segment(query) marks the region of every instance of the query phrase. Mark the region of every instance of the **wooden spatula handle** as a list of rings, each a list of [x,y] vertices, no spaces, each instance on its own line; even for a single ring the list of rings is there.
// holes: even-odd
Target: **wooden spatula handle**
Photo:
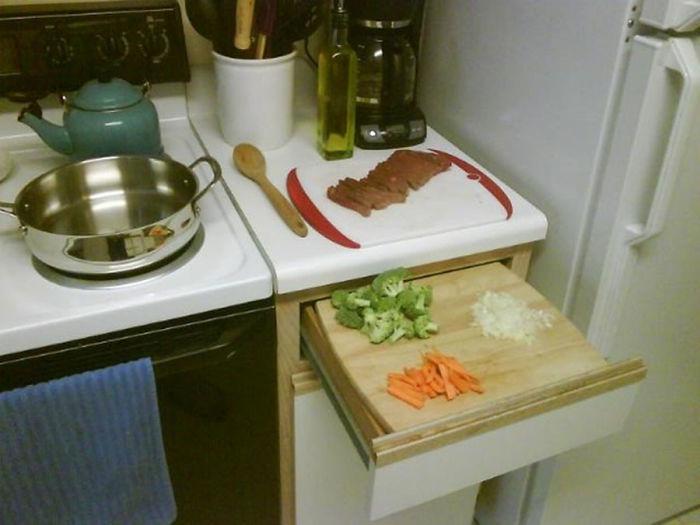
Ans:
[[[301,237],[305,237],[308,233],[308,229],[306,224],[303,220],[298,212],[284,195],[269,181],[265,180],[260,182],[260,186],[267,196],[280,216],[292,231]]]
[[[255,10],[255,0],[237,0],[236,7],[235,33],[234,38],[234,45],[237,49],[244,50],[248,50],[251,46],[251,34],[254,10]]]

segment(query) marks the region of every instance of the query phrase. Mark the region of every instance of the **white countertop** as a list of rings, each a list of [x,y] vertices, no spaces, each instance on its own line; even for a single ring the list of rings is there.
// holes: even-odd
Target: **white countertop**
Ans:
[[[547,220],[541,212],[492,175],[513,202],[514,213],[510,220],[358,249],[348,249],[333,243],[310,228],[307,238],[296,237],[286,226],[258,187],[238,173],[231,159],[232,147],[222,139],[215,113],[215,84],[212,70],[205,66],[192,68],[192,82],[188,86],[188,102],[190,118],[208,152],[221,163],[226,181],[231,190],[239,208],[273,269],[276,293],[282,294],[375,274],[396,266],[414,266],[539,240],[546,236]],[[286,177],[291,168],[323,162],[315,148],[315,110],[313,78],[306,63],[298,58],[296,86],[296,123],[293,137],[283,148],[265,152],[269,179],[286,195]],[[423,148],[435,148],[464,158],[487,173],[482,167],[430,128]],[[377,153],[355,148],[354,160],[373,159]]]

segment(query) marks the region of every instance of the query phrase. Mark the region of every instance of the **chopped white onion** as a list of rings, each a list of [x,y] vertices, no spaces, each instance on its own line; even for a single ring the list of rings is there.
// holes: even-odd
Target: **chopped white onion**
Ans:
[[[529,308],[525,302],[507,293],[486,291],[471,308],[474,318],[473,325],[481,327],[483,334],[488,337],[503,339],[509,339],[530,344],[534,341],[535,335],[539,330],[551,327],[553,316],[547,312]]]

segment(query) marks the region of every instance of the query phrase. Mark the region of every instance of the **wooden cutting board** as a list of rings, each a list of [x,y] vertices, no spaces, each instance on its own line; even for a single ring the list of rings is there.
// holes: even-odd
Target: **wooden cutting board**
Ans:
[[[440,328],[439,333],[429,339],[400,340],[396,343],[371,344],[363,333],[340,326],[334,319],[335,311],[329,300],[318,302],[316,307],[322,327],[331,347],[332,354],[369,410],[386,432],[390,433],[425,424],[463,412],[483,408],[502,400],[606,366],[605,359],[561,313],[533,288],[498,262],[461,271],[448,273],[417,280],[421,284],[431,284],[434,296],[431,313]],[[467,393],[449,401],[441,397],[429,400],[423,409],[415,409],[386,393],[386,377],[389,372],[400,372],[405,367],[421,365],[421,353],[433,348],[458,358],[469,372],[481,379],[485,394]],[[471,305],[487,290],[509,293],[527,302],[529,307],[549,311],[553,316],[553,326],[540,332],[532,345],[484,337],[480,328],[472,325]]]
[[[501,184],[488,175],[471,159],[451,158],[452,166],[446,171],[437,175],[417,191],[410,191],[405,202],[391,205],[382,210],[374,210],[369,217],[365,217],[330,200],[326,195],[328,187],[347,177],[355,179],[362,179],[379,163],[390,155],[385,152],[371,152],[362,160],[351,159],[296,167],[293,171],[300,188],[291,189],[290,198],[312,227],[324,235],[324,227],[316,223],[308,208],[312,206],[337,230],[361,247],[380,245],[407,239],[421,237],[508,220],[512,212],[512,205]],[[297,195],[303,191],[305,195],[303,199]]]

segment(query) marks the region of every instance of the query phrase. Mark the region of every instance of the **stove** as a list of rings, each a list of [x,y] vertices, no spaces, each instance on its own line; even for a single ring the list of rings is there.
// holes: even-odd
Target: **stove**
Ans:
[[[5,306],[0,316],[0,354],[43,346],[209,311],[269,297],[272,293],[271,274],[235,209],[224,184],[217,184],[199,202],[201,213],[201,230],[179,256],[141,274],[102,280],[62,274],[33,259],[25,243],[17,221],[12,216],[0,215],[0,292]],[[12,202],[21,188],[35,177],[66,162],[67,158],[50,150],[34,133],[15,122],[12,104],[5,102],[0,115],[0,150],[8,151],[15,169],[0,184],[0,200]],[[163,144],[167,155],[186,166],[205,153],[187,118],[186,93],[184,84],[169,83],[154,87],[152,98],[159,112]],[[208,167],[199,165],[194,170],[202,187],[211,179]],[[60,109],[56,107],[45,112],[47,119],[60,123]]]
[[[197,202],[201,220],[197,233],[179,252],[140,273],[102,279],[62,273],[33,258],[15,217],[0,213],[0,396],[15,389],[139,359],[149,359],[153,368],[162,440],[177,509],[176,525],[229,523],[278,525],[280,502],[276,329],[271,272],[246,227],[225,181],[213,185]],[[64,111],[53,93],[78,87],[94,69],[109,66],[114,74],[136,84],[145,75],[153,84],[149,96],[157,110],[165,155],[186,166],[208,153],[190,122],[186,83],[189,76],[177,0],[111,0],[84,4],[0,7],[0,146],[0,201],[13,202],[21,189],[34,178],[69,161],[48,148],[30,128],[16,121],[22,102],[39,97],[45,120],[60,124]],[[199,163],[193,170],[201,189],[212,179],[211,168]],[[0,472],[0,483],[9,484],[18,474],[31,481],[35,473]],[[51,464],[50,451],[32,449],[44,464]],[[2,178],[8,156],[14,168],[7,178]],[[6,40],[20,43],[5,53]],[[92,465],[88,470],[102,472],[105,465]],[[105,388],[105,403],[113,395]],[[46,416],[31,414],[32,422]],[[220,162],[230,162],[230,152]],[[28,481],[28,492],[36,488]]]

